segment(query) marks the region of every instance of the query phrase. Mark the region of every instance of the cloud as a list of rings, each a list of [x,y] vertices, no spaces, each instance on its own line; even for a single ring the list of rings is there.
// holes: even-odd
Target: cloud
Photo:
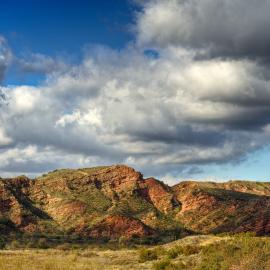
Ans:
[[[159,47],[176,46],[180,45],[187,48],[193,48],[217,57],[223,56],[232,57],[269,58],[270,38],[269,30],[270,22],[268,11],[270,7],[270,0],[264,0],[260,1],[250,0],[170,0],[167,1],[157,0],[148,1],[142,2],[143,8],[138,17],[137,31],[139,44]]]
[[[96,161],[94,158],[86,158],[82,155],[78,154],[72,154],[66,155],[66,152],[61,152],[56,149],[49,147],[38,147],[34,145],[30,145],[24,146],[20,144],[15,147],[8,149],[7,148],[0,151],[0,168],[1,176],[7,177],[16,175],[25,174],[32,176],[51,170],[68,167],[71,168],[82,167],[86,167],[90,165],[94,165]]]
[[[11,138],[8,137],[5,131],[1,126],[0,128],[0,148],[4,146],[6,146],[12,143],[12,142]]]
[[[87,46],[83,59],[80,63],[71,65],[63,64],[58,72],[51,72],[42,84],[34,86],[7,86],[2,89],[3,102],[0,108],[0,147],[0,171],[6,175],[14,171],[36,173],[59,167],[85,167],[103,164],[126,163],[150,175],[166,175],[171,179],[179,175],[200,174],[204,165],[231,163],[235,164],[245,159],[247,155],[268,145],[270,141],[270,74],[268,66],[268,56],[261,43],[261,33],[255,33],[263,18],[267,25],[268,19],[263,11],[259,16],[250,12],[255,6],[255,1],[228,1],[196,0],[182,1],[171,0],[165,1],[151,0],[143,3],[141,12],[137,15],[135,43],[131,43],[121,50],[115,50],[101,46]],[[32,71],[50,71],[55,59],[34,56],[25,64]],[[237,19],[241,8],[245,9],[252,19]],[[268,6],[268,1],[263,1],[255,8],[259,11]],[[265,32],[265,45],[268,41],[268,33]],[[153,54],[145,53],[149,48]],[[235,24],[235,28],[230,24],[232,20]],[[253,43],[246,42],[254,39]]]
[[[55,72],[64,70],[66,68],[66,64],[63,60],[59,59],[55,59],[49,56],[38,53],[28,53],[22,57],[18,57],[17,60],[17,64],[19,68],[20,71],[24,73],[32,73],[49,74]]]
[[[188,54],[184,59],[174,54],[174,61],[169,53],[157,59],[150,59],[139,50],[131,47],[119,52],[102,48],[101,57],[95,52],[93,57],[90,51],[81,64],[74,66],[67,71],[48,78],[47,83],[36,87],[24,86],[8,87],[3,89],[9,104],[1,108],[1,114],[4,127],[11,140],[25,149],[31,145],[36,146],[36,152],[44,153],[49,148],[51,152],[49,160],[56,160],[61,167],[60,156],[77,157],[93,160],[97,163],[127,163],[133,166],[143,168],[150,173],[158,167],[166,171],[176,168],[186,170],[186,166],[214,163],[235,162],[241,159],[248,153],[264,146],[269,141],[269,132],[267,127],[270,123],[268,105],[268,79],[261,75],[259,63],[247,60],[223,60],[219,59],[194,61]],[[53,165],[43,160],[35,161],[41,154],[35,154],[23,163],[24,168],[42,169],[40,162],[44,162],[44,169]],[[8,170],[19,166],[17,160],[6,165]],[[257,91],[262,95],[256,95]],[[71,165],[67,161],[66,166]]]

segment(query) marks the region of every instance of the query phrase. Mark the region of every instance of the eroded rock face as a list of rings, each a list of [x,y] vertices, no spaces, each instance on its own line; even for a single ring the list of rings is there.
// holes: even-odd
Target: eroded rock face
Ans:
[[[149,200],[156,208],[162,212],[167,213],[178,207],[180,207],[180,204],[176,197],[172,192],[170,188],[162,182],[157,180],[153,178],[149,178],[145,180],[145,182],[147,187],[146,190],[146,195]]]
[[[176,214],[176,218],[182,221],[187,228],[195,232],[203,233],[230,232],[239,232],[248,231],[255,232],[260,235],[265,234],[270,234],[270,211],[268,210],[270,205],[270,197],[265,195],[261,196],[258,193],[256,183],[251,183],[247,182],[247,187],[244,189],[244,182],[238,183],[234,183],[230,182],[226,183],[213,183],[183,182],[173,187],[173,188],[178,200],[182,203],[182,210]],[[262,183],[258,183],[259,188]],[[267,191],[267,183],[265,188]],[[253,187],[251,190],[251,184]]]
[[[123,237],[130,238],[135,236],[138,237],[142,237],[149,236],[154,234],[154,230],[150,228],[140,221],[140,220],[124,216],[118,216],[120,215],[115,216],[113,215],[108,217],[107,217],[99,223],[94,226],[89,233],[90,237],[95,238],[116,238]]]
[[[33,214],[28,208],[27,202],[28,204],[27,196],[29,193],[30,188],[33,184],[31,180],[26,177],[22,176],[23,177],[18,177],[11,179],[5,179],[0,180],[0,217],[5,224],[10,224],[12,228],[14,226],[26,231],[29,224],[35,223],[36,218]]]
[[[91,176],[91,180],[92,179],[96,180],[96,182],[99,188],[102,189],[106,190],[107,189],[112,190],[119,194],[122,192],[128,192],[133,190],[143,183],[143,177],[141,173],[137,172],[132,168],[122,165],[116,165],[102,170]]]

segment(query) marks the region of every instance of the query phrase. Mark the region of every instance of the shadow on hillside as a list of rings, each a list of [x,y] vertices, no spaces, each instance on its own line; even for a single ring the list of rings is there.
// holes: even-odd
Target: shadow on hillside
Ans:
[[[17,190],[13,188],[9,185],[7,185],[8,190],[10,191],[12,195],[16,198],[18,202],[22,205],[34,215],[42,219],[48,219],[52,220],[52,217],[51,217],[46,213],[40,209],[34,206],[32,201],[23,194]]]

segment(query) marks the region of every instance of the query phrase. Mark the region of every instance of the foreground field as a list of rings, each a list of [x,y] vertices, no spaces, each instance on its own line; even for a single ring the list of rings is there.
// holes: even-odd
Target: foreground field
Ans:
[[[137,248],[121,248],[114,250],[94,247],[74,250],[61,247],[54,249],[21,249],[15,250],[7,249],[0,251],[0,270],[88,270],[111,269],[120,270],[124,269],[135,270],[149,269],[162,270],[185,269],[208,270],[270,270],[270,239],[250,236],[245,234],[236,236],[225,236],[221,237],[213,236],[191,236],[168,244],[151,247]]]

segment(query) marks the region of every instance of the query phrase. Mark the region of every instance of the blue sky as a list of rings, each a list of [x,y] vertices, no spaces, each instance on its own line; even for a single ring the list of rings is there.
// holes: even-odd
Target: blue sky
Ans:
[[[30,52],[36,52],[47,55],[68,57],[72,61],[79,61],[84,47],[89,44],[102,44],[117,49],[121,49],[133,38],[130,27],[134,16],[135,5],[131,5],[131,1],[126,0],[104,1],[87,0],[69,1],[60,0],[58,1],[39,1],[30,0],[20,1],[13,0],[2,3],[0,13],[1,18],[0,33],[7,38],[10,46],[14,52],[19,56],[27,54]],[[14,84],[27,83],[34,84],[40,81],[44,77],[37,74],[25,76],[14,75],[14,70],[11,70],[6,77],[5,84]]]
[[[36,1],[32,0],[16,1],[12,0],[1,3],[1,24],[0,28],[2,35],[6,36],[14,50],[20,53],[22,49],[40,52],[46,54],[53,54],[65,52],[70,53],[78,52],[86,43],[96,43],[105,44],[114,48],[121,48],[133,37],[127,32],[128,25],[132,20],[134,7],[129,2],[124,0],[106,1],[85,0],[71,1],[57,0],[59,1]]]
[[[245,160],[239,163],[231,165],[218,165],[220,166],[214,165],[206,166],[205,171],[197,175],[197,178],[201,178],[201,180],[207,178],[211,180],[218,181],[222,180],[225,181],[229,179],[239,179],[248,180],[269,181],[270,177],[268,168],[270,160],[269,156],[270,156],[270,148],[265,148],[249,155],[247,157]]]
[[[1,3],[0,16],[0,76],[2,86],[0,92],[0,175],[30,174],[35,175],[61,167],[86,167],[106,164],[125,163],[145,173],[164,179],[171,183],[184,178],[225,180],[232,179],[250,179],[265,180],[270,179],[268,167],[270,160],[270,90],[269,75],[270,35],[267,27],[270,23],[268,12],[270,5],[268,0],[255,6],[252,0],[228,0],[224,5],[213,0],[190,1],[160,0],[137,1],[133,0],[93,1],[71,1],[12,0]]]

